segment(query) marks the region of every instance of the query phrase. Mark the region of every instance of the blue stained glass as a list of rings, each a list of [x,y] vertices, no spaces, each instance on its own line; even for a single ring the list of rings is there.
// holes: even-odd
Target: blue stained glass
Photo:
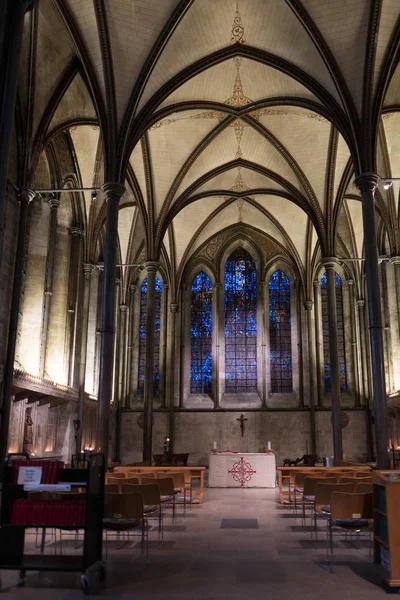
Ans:
[[[336,306],[337,328],[338,351],[340,380],[340,388],[342,392],[347,391],[347,381],[344,334],[343,304],[342,281],[339,275],[335,273]],[[320,280],[321,290],[321,302],[322,324],[323,342],[324,364],[324,370],[325,392],[331,392],[331,373],[330,360],[329,337],[328,306],[327,279],[326,273],[324,273]]]
[[[290,282],[288,278],[281,270],[277,270],[271,276],[269,283],[269,309],[270,331],[270,357],[271,379],[271,392],[275,393],[284,392],[292,392],[292,365],[291,332],[290,297]]]
[[[239,247],[228,259],[225,266],[225,393],[236,393],[257,392],[257,346],[256,289],[256,269],[255,264],[250,255],[243,249]]]
[[[140,311],[139,334],[139,349],[138,372],[138,379],[137,394],[143,397],[144,391],[145,369],[145,352],[146,340],[147,318],[147,301],[148,279],[146,276],[142,284],[140,292]],[[155,296],[154,351],[153,382],[153,391],[154,395],[158,395],[160,378],[159,365],[160,337],[161,311],[161,302],[162,284],[158,277],[156,277],[155,284]]]
[[[212,378],[212,284],[210,278],[203,272],[201,272],[193,279],[191,291],[191,357],[190,380],[190,389],[191,393],[198,393],[211,394]]]

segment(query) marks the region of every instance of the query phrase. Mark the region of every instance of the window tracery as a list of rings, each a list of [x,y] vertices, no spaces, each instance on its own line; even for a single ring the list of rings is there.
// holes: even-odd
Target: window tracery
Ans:
[[[347,387],[346,358],[345,355],[344,330],[342,280],[336,272],[335,274],[336,307],[337,327],[338,355],[339,359],[340,386],[341,392],[347,392]],[[325,272],[321,279],[321,303],[322,323],[323,345],[324,369],[324,387],[326,392],[331,392],[331,371],[330,360],[329,337],[328,308],[328,300],[327,277]]]
[[[288,393],[293,391],[292,372],[291,326],[290,297],[290,282],[288,278],[281,270],[277,270],[271,276],[269,282],[269,305],[270,357],[271,379],[271,392],[276,393]]]
[[[191,356],[190,379],[190,393],[211,394],[212,382],[212,284],[208,275],[201,271],[193,280],[191,290]]]
[[[145,352],[146,340],[147,318],[147,302],[148,278],[146,277],[142,284],[140,294],[140,309],[139,332],[139,347],[138,370],[138,376],[137,393],[140,397],[144,395],[145,365]],[[161,305],[162,283],[157,276],[155,282],[155,286],[154,343],[153,387],[153,391],[154,395],[159,395],[160,371],[160,346],[161,312]]]

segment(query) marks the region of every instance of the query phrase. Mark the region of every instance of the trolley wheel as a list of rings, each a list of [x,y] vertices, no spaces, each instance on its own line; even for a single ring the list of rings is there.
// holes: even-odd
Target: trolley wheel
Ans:
[[[85,595],[90,595],[92,585],[91,587],[90,579],[85,575],[82,575],[81,578],[81,586],[83,591]]]
[[[99,582],[101,583],[104,581],[105,581],[107,575],[106,566],[104,563],[100,563],[98,571]]]

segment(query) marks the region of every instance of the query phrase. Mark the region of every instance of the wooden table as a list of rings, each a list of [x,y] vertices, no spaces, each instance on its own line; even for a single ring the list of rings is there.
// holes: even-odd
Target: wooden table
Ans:
[[[306,471],[312,474],[318,471],[328,471],[334,473],[341,473],[346,474],[346,472],[363,471],[367,473],[371,472],[371,467],[367,465],[355,465],[353,466],[325,467],[321,466],[309,467],[302,466],[294,467],[277,467],[278,477],[279,495],[280,503],[284,504],[287,501],[288,491],[283,489],[283,480],[290,478],[290,472],[302,472]]]
[[[164,473],[168,474],[170,472],[182,472],[185,474],[185,478],[190,476],[190,480],[199,480],[199,489],[193,489],[192,494],[192,499],[193,503],[203,503],[204,487],[204,472],[206,467],[202,466],[162,466],[158,467],[154,466],[145,466],[141,467],[135,466],[125,466],[121,465],[114,468],[114,472],[123,471],[133,473],[143,474],[153,472]]]

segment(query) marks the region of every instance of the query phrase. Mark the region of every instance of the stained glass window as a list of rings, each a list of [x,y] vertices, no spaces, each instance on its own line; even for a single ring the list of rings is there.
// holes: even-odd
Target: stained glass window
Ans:
[[[339,275],[336,272],[335,277],[336,303],[337,329],[340,380],[340,388],[342,392],[347,391],[346,359],[345,356],[344,331],[343,306],[342,281]],[[328,310],[328,300],[327,277],[325,272],[321,279],[321,303],[322,323],[323,343],[324,365],[324,370],[325,392],[331,392],[331,373],[330,360],[329,337]]]
[[[138,373],[138,384],[137,391],[138,395],[143,396],[144,392],[145,366],[145,352],[146,338],[147,316],[147,300],[148,278],[146,277],[142,284],[140,294],[140,311],[139,334],[139,350]],[[159,366],[160,334],[161,312],[161,302],[162,284],[158,277],[156,277],[155,290],[155,312],[154,335],[154,357],[153,380],[153,391],[154,395],[159,395],[159,383],[160,379]]]
[[[201,272],[193,279],[191,291],[191,357],[190,380],[190,393],[211,394],[212,374],[212,284],[210,278],[203,272]]]
[[[236,393],[257,392],[257,359],[256,350],[257,331],[256,308],[256,269],[255,264],[250,255],[244,249],[239,248],[228,258],[225,267],[225,393]]]
[[[270,334],[270,357],[271,379],[271,392],[292,392],[292,363],[291,340],[290,288],[290,283],[288,278],[281,270],[277,270],[272,275],[269,281],[269,312]]]

